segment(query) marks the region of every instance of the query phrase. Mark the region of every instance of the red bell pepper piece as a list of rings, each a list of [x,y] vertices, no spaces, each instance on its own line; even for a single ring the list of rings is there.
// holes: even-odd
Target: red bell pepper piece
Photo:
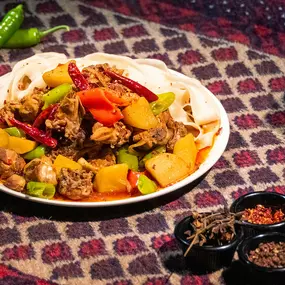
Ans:
[[[129,88],[131,90],[139,95],[144,97],[150,102],[158,100],[158,96],[148,89],[142,85],[137,82],[132,80],[132,79],[125,77],[110,70],[105,70],[105,73],[110,77],[113,79],[118,80],[125,86]]]
[[[138,184],[138,180],[140,175],[144,173],[143,172],[139,172],[131,170],[128,171],[127,180],[128,180],[130,184],[132,189],[136,189]]]
[[[79,96],[83,106],[87,108],[96,120],[106,126],[110,126],[117,122],[118,121],[123,118],[123,116],[119,108],[117,107],[113,104],[106,98],[104,90],[103,90],[99,88],[94,88],[96,89],[92,89],[78,92],[77,95]]]
[[[81,90],[86,90],[90,88],[88,81],[86,79],[77,67],[75,62],[70,62],[68,65],[68,71],[69,75],[77,88],[78,88]]]
[[[138,184],[138,180],[140,176],[141,175],[145,175],[150,178],[151,178],[149,172],[146,171],[146,170],[142,172],[130,170],[128,171],[127,180],[128,180],[130,184],[132,189],[137,189]]]
[[[25,123],[23,123],[19,121],[14,118],[9,118],[9,120],[12,125],[21,129],[28,135],[34,139],[36,141],[50,147],[55,148],[57,145],[57,140],[49,136],[44,132],[40,130]]]
[[[36,128],[40,128],[43,123],[47,120],[52,112],[54,113],[57,109],[59,105],[60,104],[53,104],[48,107],[39,114],[35,120],[32,126]]]

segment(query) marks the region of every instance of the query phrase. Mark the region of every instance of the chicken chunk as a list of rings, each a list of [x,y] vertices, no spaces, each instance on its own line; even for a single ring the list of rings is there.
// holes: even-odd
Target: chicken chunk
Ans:
[[[112,147],[119,147],[128,142],[131,135],[131,130],[130,130],[121,122],[116,122],[113,127],[106,127],[101,124],[102,123],[96,122],[98,123],[95,123],[92,129],[93,133],[90,138],[96,142],[100,142],[104,144],[108,144]]]
[[[19,101],[6,101],[6,102],[2,108],[0,110],[0,117],[3,121],[4,122],[9,126],[11,126],[11,124],[9,120],[9,118],[14,118],[14,114],[19,110],[20,106],[20,105]]]
[[[18,155],[15,151],[3,148],[0,148],[0,176],[3,180],[9,177],[14,174],[21,174],[26,164],[23,158]]]
[[[34,181],[48,183],[55,185],[57,184],[56,172],[54,168],[53,167],[51,159],[47,157],[43,157],[40,159],[38,158],[34,159],[27,164],[24,169],[24,176],[27,181]]]
[[[46,120],[46,127],[49,129],[55,130],[59,132],[64,132],[66,138],[70,139],[72,141],[77,140],[78,136],[82,136],[82,132],[80,131],[80,127],[83,117],[85,113],[85,110],[80,101],[79,97],[75,93],[71,93],[64,97],[64,98],[61,102],[59,107],[56,112],[53,120]]]
[[[116,157],[110,148],[108,148],[101,151],[96,159],[93,159],[88,161],[93,167],[94,172],[97,173],[101,168],[109,166],[116,164]]]
[[[16,174],[14,174],[12,175],[4,181],[4,185],[9,188],[14,190],[20,192],[24,190],[26,184],[26,180],[24,179],[25,178]]]
[[[89,197],[93,191],[93,186],[92,182],[93,174],[92,172],[88,172],[84,170],[71,170],[66,168],[62,168],[61,171],[59,179],[58,192],[62,195],[72,200],[80,200]]]
[[[39,89],[35,88],[34,92],[32,94],[24,96],[21,100],[20,102],[19,113],[22,119],[27,122],[31,123],[34,121],[38,114],[42,105],[42,97],[44,93],[43,89]]]
[[[133,136],[133,141],[137,143],[138,146],[143,146],[143,148],[148,150],[158,145],[166,145],[169,140],[171,137],[171,133],[168,129],[164,123],[158,123],[160,124],[156,127],[146,131],[143,131]]]

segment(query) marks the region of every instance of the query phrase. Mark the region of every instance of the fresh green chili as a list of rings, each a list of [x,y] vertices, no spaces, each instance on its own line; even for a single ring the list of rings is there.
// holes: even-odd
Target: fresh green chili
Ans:
[[[139,177],[138,182],[138,188],[140,192],[144,195],[153,193],[154,192],[157,190],[157,186],[155,182],[150,179],[145,175],[141,174]]]
[[[10,136],[21,137],[25,137],[25,134],[22,130],[15,127],[11,127],[4,129]]]
[[[65,30],[69,31],[69,27],[65,25],[60,25],[62,26],[57,26],[48,30],[44,31],[40,31],[36,28],[24,29],[20,29],[15,32],[8,40],[7,42],[3,44],[4,49],[5,48],[24,48],[33,46],[39,43],[40,43],[41,39],[49,34],[61,29],[65,29]]]
[[[54,88],[48,92],[43,96],[44,105],[42,108],[42,110],[46,109],[49,105],[54,104],[58,102],[72,90],[72,85],[67,83],[64,83]]]
[[[158,94],[158,100],[155,101],[150,103],[151,108],[155,116],[156,115],[157,115],[168,109],[174,101],[175,99],[175,94],[172,92],[168,92],[166,93]]]
[[[138,160],[137,156],[128,152],[128,148],[129,147],[125,146],[119,149],[117,153],[117,163],[126,163],[131,170],[138,171]]]
[[[55,191],[55,186],[51,184],[41,182],[37,182],[31,181],[27,183],[27,189],[26,193],[29,195],[40,198],[49,199],[53,198],[55,194],[56,190]]]
[[[24,18],[23,7],[22,3],[9,11],[8,12],[4,17],[0,24],[0,49],[11,37],[20,27]]]
[[[36,158],[40,158],[45,155],[46,147],[43,145],[41,145],[37,147],[33,150],[29,152],[24,155],[24,159],[31,160]]]

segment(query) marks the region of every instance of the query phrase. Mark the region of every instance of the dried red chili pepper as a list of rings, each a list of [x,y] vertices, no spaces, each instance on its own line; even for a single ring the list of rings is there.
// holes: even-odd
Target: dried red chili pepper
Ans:
[[[48,107],[39,114],[35,120],[32,126],[36,128],[40,128],[40,126],[45,122],[43,121],[47,120],[52,112],[54,113],[57,108],[58,108],[58,104],[53,104]]]
[[[270,207],[265,207],[262,205],[258,205],[254,208],[248,209],[246,209],[242,217],[242,220],[244,220],[250,223],[257,224],[271,224],[278,223],[284,220],[285,216],[281,209],[277,210],[274,213]]]
[[[51,121],[54,119],[56,111],[58,110],[59,106],[59,104],[55,104],[55,106],[50,113],[47,119]],[[52,130],[48,128],[46,131],[46,133],[49,137],[50,136],[52,135]]]
[[[123,85],[127,87],[134,92],[141,96],[145,97],[148,100],[146,101],[152,102],[158,100],[158,96],[148,89],[137,82],[130,79],[114,72],[110,70],[105,70],[105,73],[113,79],[119,80]]]
[[[78,88],[81,90],[86,90],[90,88],[88,81],[87,81],[83,75],[79,70],[75,62],[70,62],[68,65],[68,71],[69,75],[77,88]]]
[[[44,132],[40,130],[25,123],[23,123],[19,121],[14,118],[9,118],[9,120],[12,125],[21,129],[28,135],[30,136],[36,141],[50,147],[55,148],[57,144],[57,140],[49,136]]]

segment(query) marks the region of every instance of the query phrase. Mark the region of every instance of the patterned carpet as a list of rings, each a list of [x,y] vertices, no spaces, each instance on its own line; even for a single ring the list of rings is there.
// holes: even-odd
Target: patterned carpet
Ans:
[[[261,1],[174,1],[130,1],[95,1],[26,1],[26,16],[24,26],[45,28],[59,24],[69,24],[72,31],[55,34],[36,47],[22,50],[0,50],[0,75],[7,73],[17,61],[38,52],[54,51],[63,52],[70,56],[82,56],[95,51],[119,54],[135,57],[161,59],[171,68],[198,79],[213,92],[222,103],[228,113],[231,125],[231,136],[226,152],[204,179],[162,199],[129,206],[105,209],[70,209],[34,204],[0,193],[0,284],[35,284],[39,285],[58,284],[158,285],[171,284],[193,285],[224,284],[251,284],[236,261],[231,268],[206,275],[192,275],[186,267],[173,235],[175,223],[193,210],[208,211],[231,205],[234,199],[245,193],[253,191],[274,191],[285,194],[285,99],[284,95],[285,85],[285,35],[285,4],[283,0]],[[15,1],[0,1],[0,12],[13,7]],[[228,13],[224,5],[236,14]],[[245,10],[235,9],[236,5]]]

